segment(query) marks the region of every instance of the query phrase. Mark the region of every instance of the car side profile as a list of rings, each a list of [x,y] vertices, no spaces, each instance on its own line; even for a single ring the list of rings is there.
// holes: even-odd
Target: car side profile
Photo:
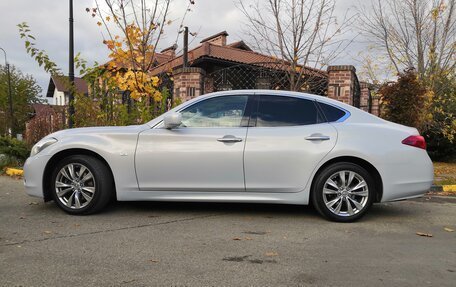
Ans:
[[[24,167],[25,187],[29,195],[40,197],[47,201],[53,200],[64,211],[71,214],[89,214],[101,211],[114,196],[118,201],[177,201],[270,203],[312,205],[325,217],[333,221],[346,222],[357,220],[365,214],[373,203],[399,200],[422,196],[431,186],[433,179],[433,165],[426,151],[426,143],[416,129],[392,123],[340,102],[320,96],[286,91],[256,90],[240,90],[213,93],[198,97],[182,104],[146,124],[134,126],[82,128],[60,131],[47,136],[35,145]]]

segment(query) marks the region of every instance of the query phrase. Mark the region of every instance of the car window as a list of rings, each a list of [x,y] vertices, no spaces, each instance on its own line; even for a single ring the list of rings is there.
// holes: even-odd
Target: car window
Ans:
[[[340,109],[330,105],[319,102],[318,103],[318,104],[322,110],[328,122],[333,122],[337,121],[341,118],[346,114],[346,112]]]
[[[296,98],[292,97],[278,96],[261,95],[258,109],[256,127],[263,127],[293,126],[315,124],[320,122],[318,112],[316,107],[314,101],[310,100]]]
[[[182,116],[182,127],[240,127],[245,112],[248,99],[248,96],[242,95],[237,95],[235,96],[227,96],[212,98],[199,102],[187,108],[181,112]]]

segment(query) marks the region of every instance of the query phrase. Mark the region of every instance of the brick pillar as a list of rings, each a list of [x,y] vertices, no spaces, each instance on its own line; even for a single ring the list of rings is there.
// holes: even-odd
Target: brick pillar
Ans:
[[[372,103],[371,110],[371,114],[378,116],[379,116],[380,112],[379,102],[379,98],[375,96],[373,97],[372,98]]]
[[[350,65],[340,65],[336,66],[328,66],[328,97],[352,105],[353,103],[353,97],[355,80],[355,76],[356,70],[354,66]]]
[[[365,82],[360,82],[361,97],[360,98],[360,109],[365,110],[363,111],[369,112],[369,99],[371,96],[371,89],[370,84],[369,84]]]
[[[174,94],[173,94],[175,98],[179,97],[183,103],[195,97],[199,96],[203,93],[204,77],[205,73],[203,69],[195,67],[187,67],[178,69],[173,72],[174,84]]]

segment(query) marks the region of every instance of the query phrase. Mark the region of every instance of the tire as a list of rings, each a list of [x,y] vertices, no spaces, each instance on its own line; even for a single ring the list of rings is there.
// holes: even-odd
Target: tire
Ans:
[[[311,199],[314,206],[321,215],[330,220],[338,222],[352,222],[357,220],[364,216],[373,203],[376,192],[375,186],[373,178],[366,169],[356,164],[347,162],[333,163],[327,167],[318,174],[312,189]]]
[[[100,211],[108,204],[115,193],[113,178],[109,169],[106,164],[94,157],[86,155],[72,155],[61,160],[56,166],[52,173],[51,180],[52,195],[55,202],[59,208],[68,213],[74,215],[83,215],[92,214]]]

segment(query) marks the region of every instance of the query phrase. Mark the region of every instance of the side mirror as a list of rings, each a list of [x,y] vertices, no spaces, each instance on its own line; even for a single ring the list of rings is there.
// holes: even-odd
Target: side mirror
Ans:
[[[181,125],[182,121],[182,116],[181,114],[176,112],[173,112],[166,115],[165,116],[163,121],[165,129],[173,129]]]

